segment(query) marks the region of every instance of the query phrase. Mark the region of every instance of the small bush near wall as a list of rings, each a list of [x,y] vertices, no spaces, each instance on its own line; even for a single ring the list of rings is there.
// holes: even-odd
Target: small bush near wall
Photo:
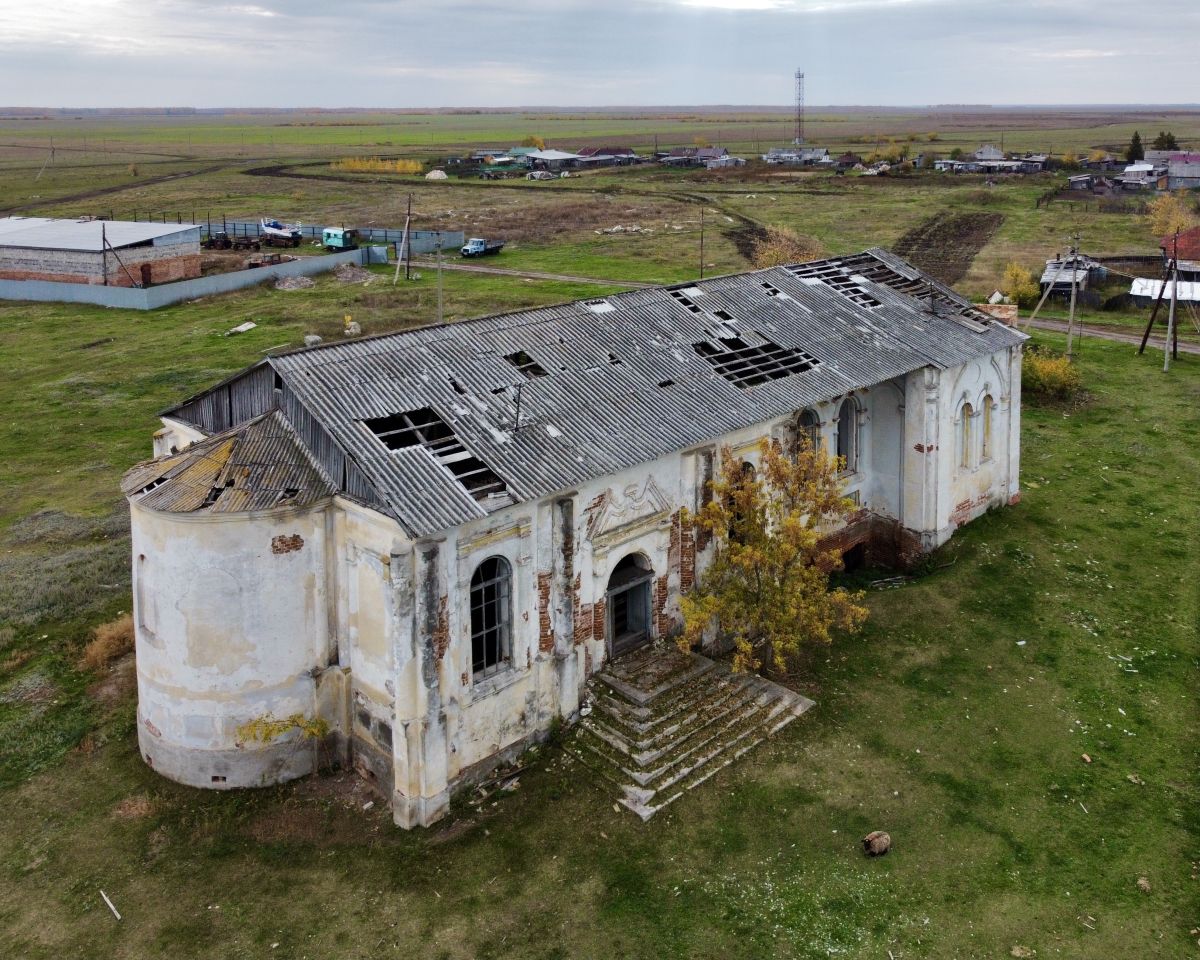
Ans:
[[[82,662],[84,668],[92,670],[101,670],[118,658],[132,651],[134,647],[134,632],[131,614],[124,614],[113,621],[97,626],[93,631],[93,638],[85,647]]]
[[[1069,400],[1078,396],[1082,390],[1082,379],[1078,368],[1065,355],[1035,346],[1031,346],[1026,349],[1022,367],[1022,392],[1032,398],[1058,400]]]

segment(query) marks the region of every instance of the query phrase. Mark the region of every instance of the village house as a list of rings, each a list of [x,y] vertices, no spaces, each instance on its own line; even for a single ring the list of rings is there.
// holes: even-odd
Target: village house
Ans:
[[[131,511],[139,741],[143,759],[162,775],[192,786],[223,789],[271,784],[308,774],[329,758],[354,766],[389,798],[398,825],[428,825],[446,813],[451,795],[579,713],[587,679],[611,661],[681,629],[680,598],[703,573],[714,546],[695,537],[682,512],[703,505],[724,451],[754,470],[762,441],[777,439],[789,449],[805,437],[843,458],[846,492],[859,509],[846,525],[828,532],[849,560],[909,564],[983,512],[1018,500],[1022,334],[980,312],[957,293],[882,250],[330,344],[273,355],[164,412],[151,459],[122,480]]]

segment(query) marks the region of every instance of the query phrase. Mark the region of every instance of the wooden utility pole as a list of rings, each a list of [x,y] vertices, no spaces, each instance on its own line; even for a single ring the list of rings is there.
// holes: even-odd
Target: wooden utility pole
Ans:
[[[1173,240],[1171,283],[1171,297],[1168,316],[1167,336],[1164,345],[1164,372],[1168,372],[1170,361],[1172,357],[1172,346],[1174,342],[1174,354],[1177,358],[1177,340],[1176,315],[1178,296],[1178,262],[1177,249],[1178,231]]]
[[[1068,361],[1073,360],[1073,330],[1075,318],[1078,272],[1078,245],[1080,237],[1077,233],[1073,238],[1074,242],[1071,248],[1071,290],[1067,337],[1067,349],[1066,354]]]
[[[442,259],[442,236],[440,230],[438,233],[436,250],[437,264],[437,311],[439,324],[443,323],[443,282]]]
[[[703,280],[705,267],[704,260],[705,222],[705,207],[702,205],[700,213],[700,233],[699,256],[699,278]]]
[[[408,202],[405,232],[405,272],[406,280],[411,280],[411,229],[412,207],[412,193],[410,192],[408,196]]]

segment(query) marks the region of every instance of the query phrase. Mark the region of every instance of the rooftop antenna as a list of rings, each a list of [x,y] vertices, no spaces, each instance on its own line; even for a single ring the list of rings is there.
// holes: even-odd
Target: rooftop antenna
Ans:
[[[805,133],[804,129],[805,111],[805,73],[798,68],[795,73],[795,91],[796,103],[795,126],[795,135],[794,144],[799,145],[804,143]]]

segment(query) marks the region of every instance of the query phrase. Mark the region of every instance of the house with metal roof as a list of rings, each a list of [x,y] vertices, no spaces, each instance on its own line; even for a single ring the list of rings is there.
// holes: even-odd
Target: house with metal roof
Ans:
[[[193,786],[232,788],[277,782],[308,773],[330,755],[352,765],[390,797],[396,823],[428,825],[446,812],[451,794],[579,712],[585,683],[601,666],[681,627],[680,597],[702,576],[714,546],[696,538],[685,514],[706,502],[723,450],[753,467],[765,442],[815,442],[841,458],[847,493],[860,509],[833,537],[849,557],[908,563],[986,510],[1017,501],[1022,334],[979,311],[957,293],[885,251],[874,251],[330,344],[274,355],[163,412],[153,459],[130,470],[122,484],[131,509],[141,753],[162,774]],[[263,718],[306,718],[304,725],[264,743],[246,735]]]
[[[138,287],[201,276],[200,227],[192,224],[173,224],[114,221],[85,218],[77,220],[14,216],[0,219],[0,280],[41,280],[114,286]]]

